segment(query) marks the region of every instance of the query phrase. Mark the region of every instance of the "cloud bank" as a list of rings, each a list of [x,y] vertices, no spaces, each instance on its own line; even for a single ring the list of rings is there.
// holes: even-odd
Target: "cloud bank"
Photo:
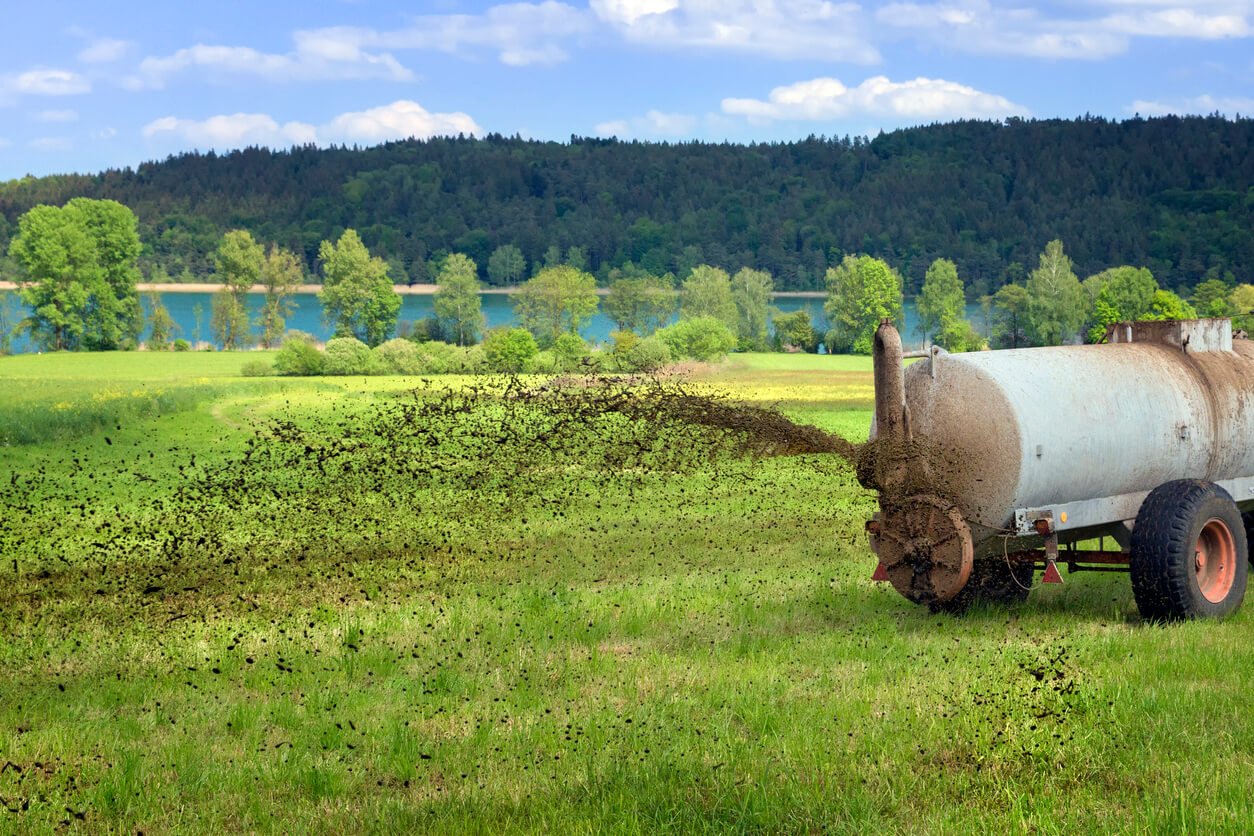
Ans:
[[[431,113],[412,100],[399,100],[391,104],[362,111],[341,114],[321,126],[295,121],[280,123],[268,114],[242,113],[215,116],[202,120],[186,119],[168,116],[154,120],[142,128],[144,138],[157,139],[175,137],[197,148],[222,150],[251,146],[287,147],[292,145],[346,143],[377,143],[389,140],[464,134],[483,134],[482,128],[466,113]]]

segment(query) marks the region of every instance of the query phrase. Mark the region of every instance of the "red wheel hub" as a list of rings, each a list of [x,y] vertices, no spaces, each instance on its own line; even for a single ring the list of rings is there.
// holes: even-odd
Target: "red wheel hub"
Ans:
[[[1224,522],[1213,517],[1204,524],[1196,542],[1194,566],[1199,589],[1206,600],[1212,603],[1219,603],[1226,599],[1232,588],[1236,573],[1236,547],[1232,532]]]

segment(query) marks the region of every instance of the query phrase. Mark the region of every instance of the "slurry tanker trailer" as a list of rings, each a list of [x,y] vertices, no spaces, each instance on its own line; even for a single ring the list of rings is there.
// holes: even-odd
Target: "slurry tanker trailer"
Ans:
[[[1249,569],[1247,529],[1242,512],[1254,508],[1254,341],[1233,338],[1230,319],[1128,323],[1111,326],[1106,343],[951,354],[935,347],[906,369],[899,335],[889,320],[880,324],[874,340],[875,413],[871,440],[857,463],[860,482],[879,492],[879,511],[865,526],[879,561],[875,574],[912,602],[958,612],[976,600],[1011,602],[1024,599],[1041,569],[1044,582],[1061,583],[1060,569],[1129,572],[1139,612],[1148,619],[1165,620],[1227,615],[1241,606]]]

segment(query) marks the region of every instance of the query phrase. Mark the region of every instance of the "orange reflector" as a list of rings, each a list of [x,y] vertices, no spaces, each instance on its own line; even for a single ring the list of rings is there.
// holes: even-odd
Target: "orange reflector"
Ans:
[[[879,562],[872,576],[873,581],[878,582],[889,581],[889,576],[882,562]]]
[[[1062,584],[1063,580],[1058,570],[1056,563],[1052,562],[1048,563],[1041,582],[1048,584]]]

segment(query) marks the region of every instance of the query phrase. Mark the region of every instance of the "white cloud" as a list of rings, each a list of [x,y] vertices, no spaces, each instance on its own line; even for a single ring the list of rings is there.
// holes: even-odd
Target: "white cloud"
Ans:
[[[90,82],[83,76],[72,71],[55,69],[41,69],[27,71],[16,75],[0,78],[0,91],[23,95],[62,96],[88,93],[91,89]]]
[[[98,38],[91,42],[78,53],[78,60],[83,63],[93,64],[114,62],[123,57],[133,46],[133,42],[112,38]]]
[[[664,14],[678,8],[680,4],[679,0],[592,0],[592,6],[597,13],[605,19],[630,26],[646,15],[655,15]]]
[[[369,143],[413,137],[428,138],[433,136],[484,133],[466,113],[431,113],[413,101],[401,100],[388,105],[357,112],[343,113],[321,126],[295,121],[281,123],[265,113],[220,115],[203,120],[182,119],[169,116],[152,121],[142,129],[143,136],[150,139],[175,137],[195,148],[227,149],[255,145],[285,147],[298,144]]]
[[[94,140],[107,140],[111,139],[117,135],[117,130],[112,127],[105,127],[105,128],[93,131],[91,135]]]
[[[319,137],[325,141],[352,141],[375,142],[412,137],[425,138],[436,136],[484,133],[471,117],[462,112],[444,113],[430,113],[414,101],[401,100],[388,105],[363,111],[341,114],[319,130]]]
[[[1069,59],[1099,59],[1126,52],[1133,38],[1146,37],[1213,40],[1223,38],[1250,37],[1254,32],[1250,17],[1254,14],[1254,3],[1249,0],[1101,0],[1097,2],[1068,4],[1077,13],[1069,17],[1052,17],[1028,6],[1006,6],[983,0],[944,0],[930,3],[893,2],[876,9],[876,21],[891,29],[959,51]]]
[[[1211,40],[1215,39],[1247,37],[1251,34],[1251,25],[1243,14],[1210,14],[1200,13],[1191,8],[1167,8],[1109,15],[1098,22],[1104,29],[1139,36],[1187,38]]]
[[[0,137],[0,150],[12,146],[12,141],[4,137]]]
[[[594,128],[595,133],[602,136],[663,138],[675,138],[691,136],[699,126],[700,118],[690,115],[651,110],[642,116],[624,120],[616,120],[599,123]]]
[[[592,21],[587,13],[564,3],[548,0],[540,3],[515,3],[492,6],[482,14],[423,15],[413,18],[412,24],[402,29],[386,31],[365,28],[335,27],[299,32],[296,36],[298,44],[306,44],[308,49],[334,54],[365,48],[397,50],[426,50],[457,54],[476,49],[487,49],[497,53],[498,60],[508,65],[521,66],[534,64],[549,65],[563,62],[568,56],[561,42],[589,31]]]
[[[77,111],[70,109],[51,109],[37,112],[33,118],[37,121],[49,123],[68,123],[78,121],[79,115]]]
[[[165,134],[173,134],[197,147],[210,148],[234,148],[253,145],[287,146],[312,142],[316,140],[316,129],[311,125],[299,122],[279,123],[268,115],[238,113],[230,115],[218,115],[200,121],[169,116],[152,121],[143,127],[142,136],[150,138]]]
[[[590,7],[600,20],[618,30],[626,40],[654,47],[707,49],[758,54],[778,59],[835,61],[868,64],[879,62],[880,54],[872,42],[865,14],[857,3],[822,0],[590,0]]]
[[[1195,97],[1171,102],[1136,100],[1124,110],[1130,114],[1139,114],[1143,116],[1159,116],[1175,114],[1201,114],[1206,115],[1216,112],[1230,116],[1237,114],[1247,117],[1254,114],[1254,98],[1246,97],[1217,97],[1207,94]]]
[[[622,119],[598,123],[594,127],[594,131],[597,135],[604,136],[615,136],[622,137],[630,134],[630,130],[629,123]]]
[[[212,75],[224,73],[244,77],[252,76],[275,82],[354,79],[413,80],[413,74],[388,53],[372,53],[346,46],[338,50],[329,49],[323,42],[303,38],[298,32],[295,51],[284,54],[265,53],[248,47],[240,47],[198,44],[164,57],[147,57],[140,63],[137,74],[127,79],[127,86],[134,88],[162,88],[171,77],[193,69],[208,71]]]
[[[826,121],[856,116],[883,116],[914,120],[995,117],[1028,114],[1027,109],[1000,96],[983,92],[968,86],[940,79],[919,78],[902,82],[894,82],[883,76],[875,76],[852,88],[833,78],[825,77],[774,88],[767,99],[727,98],[722,101],[722,113],[742,117],[759,124],[778,120],[799,121]]]

